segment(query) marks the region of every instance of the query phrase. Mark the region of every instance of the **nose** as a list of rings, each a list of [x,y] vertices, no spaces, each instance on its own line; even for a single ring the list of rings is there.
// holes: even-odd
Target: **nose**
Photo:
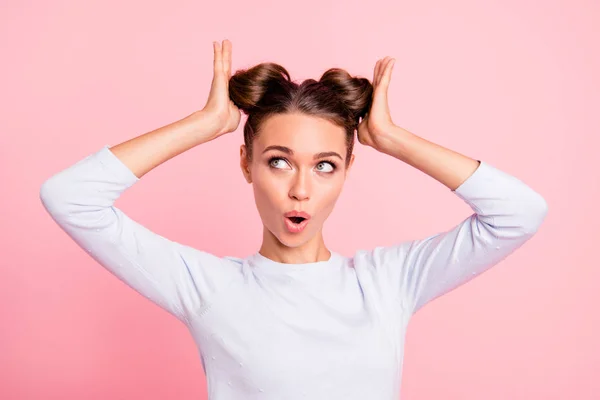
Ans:
[[[289,197],[296,200],[300,201],[305,200],[309,198],[310,188],[310,171],[305,172],[299,171],[293,179],[289,192]]]

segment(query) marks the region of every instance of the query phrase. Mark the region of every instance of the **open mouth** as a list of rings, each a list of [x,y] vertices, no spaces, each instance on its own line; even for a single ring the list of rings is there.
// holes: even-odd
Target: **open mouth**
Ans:
[[[292,233],[299,233],[303,231],[309,222],[308,218],[301,217],[297,216],[291,216],[285,218],[287,230]]]
[[[305,220],[305,218],[301,217],[288,217],[288,219],[290,219],[293,223],[298,224]]]

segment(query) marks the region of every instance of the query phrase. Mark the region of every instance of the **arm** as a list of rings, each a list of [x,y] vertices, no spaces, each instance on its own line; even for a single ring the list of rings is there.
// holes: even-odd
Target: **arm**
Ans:
[[[387,97],[393,67],[395,59],[388,57],[376,62],[373,80],[374,87],[372,104],[368,113],[358,126],[358,138],[359,142],[398,159],[420,170],[443,184],[470,205],[474,213],[449,231],[436,234],[420,240],[408,241],[395,246],[375,248],[368,256],[379,276],[382,288],[395,294],[401,304],[413,314],[428,302],[455,288],[495,265],[529,240],[539,228],[547,213],[547,204],[543,197],[521,181],[483,162],[478,161],[423,139],[394,124],[391,117]]]
[[[197,114],[175,123],[138,137],[110,149],[106,146],[46,180],[41,186],[40,197],[45,208],[58,225],[80,246],[105,268],[129,286],[181,320],[186,322],[208,304],[215,292],[226,285],[234,272],[232,264],[213,255],[176,243],[152,232],[123,213],[114,203],[124,191],[139,181],[141,176],[159,164],[190,147],[204,142],[208,134],[211,121]]]
[[[139,179],[148,172],[166,161],[198,145],[212,140],[216,137],[217,121],[211,114],[203,111],[198,111],[176,122],[139,136],[109,148],[111,152]]]
[[[236,130],[240,120],[240,111],[229,98],[229,80],[231,76],[231,43],[225,39],[222,47],[214,41],[214,74],[208,99],[204,108],[178,121],[110,148],[105,147],[46,180],[41,186],[40,197],[45,208],[63,230],[105,268],[131,287],[187,324],[194,317],[202,313],[217,293],[227,285],[238,271],[235,263],[172,241],[152,232],[123,213],[113,205],[123,192],[137,182],[149,171],[186,150]]]
[[[402,303],[414,314],[425,304],[463,284],[495,265],[521,246],[535,234],[547,214],[547,204],[543,197],[517,178],[503,172],[484,162],[477,161],[421,138],[401,128],[394,128],[384,142],[389,144],[382,151],[419,169],[445,185],[472,208],[473,214],[448,231],[417,240],[401,243],[395,246],[376,248],[373,253],[374,261],[394,285]]]
[[[391,129],[385,141],[385,145],[381,146],[379,150],[420,170],[444,185],[453,191],[470,177],[479,166],[479,161],[466,156],[422,138],[402,128],[396,126]]]

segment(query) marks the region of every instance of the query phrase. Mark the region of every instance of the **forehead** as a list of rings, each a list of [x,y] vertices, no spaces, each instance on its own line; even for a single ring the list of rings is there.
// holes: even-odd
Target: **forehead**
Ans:
[[[345,132],[344,128],[336,125],[326,119],[317,117],[300,114],[279,114],[270,117],[263,123],[260,133],[255,141],[255,148],[259,151],[271,145],[279,145],[288,147],[300,155],[304,153],[311,156],[315,153],[326,151],[337,151],[344,155],[345,147]]]

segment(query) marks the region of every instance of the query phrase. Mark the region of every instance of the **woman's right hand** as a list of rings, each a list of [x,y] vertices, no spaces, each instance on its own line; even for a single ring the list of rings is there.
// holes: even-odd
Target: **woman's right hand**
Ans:
[[[197,113],[203,117],[198,119],[205,123],[210,120],[211,129],[215,136],[212,139],[236,130],[241,120],[241,113],[239,109],[229,97],[229,80],[231,76],[231,54],[232,45],[230,41],[226,39],[222,41],[222,45],[217,42],[213,42],[214,56],[214,67],[213,78],[209,95],[207,102],[203,109]]]

